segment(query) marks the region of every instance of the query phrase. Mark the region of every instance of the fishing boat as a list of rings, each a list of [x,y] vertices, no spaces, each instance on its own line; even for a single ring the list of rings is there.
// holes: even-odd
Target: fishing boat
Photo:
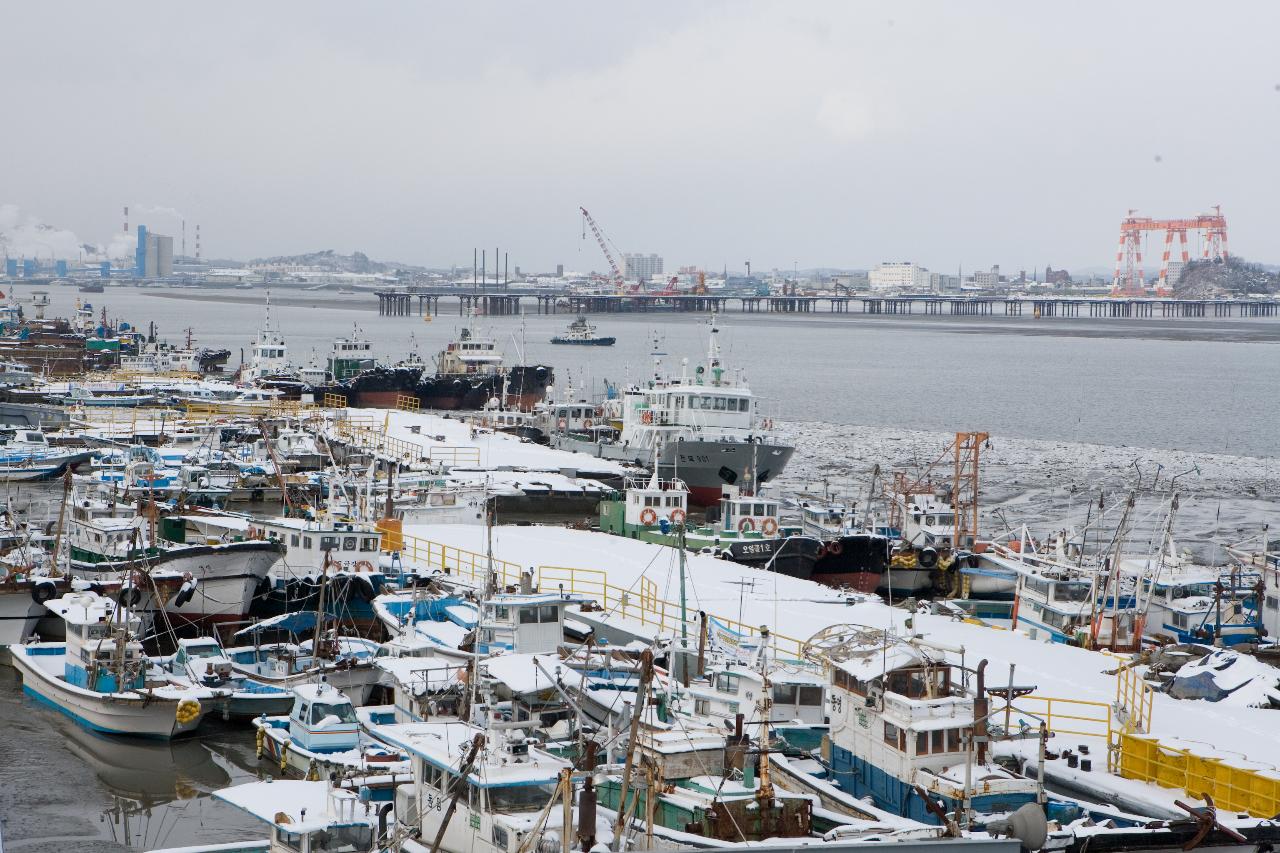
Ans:
[[[283,543],[269,540],[230,541],[186,538],[181,517],[156,520],[152,514],[139,515],[130,505],[114,504],[102,514],[83,498],[72,501],[67,534],[72,572],[78,577],[102,583],[139,572],[159,570],[188,578],[188,583],[182,591],[162,604],[166,619],[176,627],[207,628],[216,623],[242,621],[249,616],[255,593],[285,552]]]
[[[372,351],[372,343],[361,335],[358,325],[353,325],[353,334],[348,338],[338,338],[333,342],[327,366],[327,373],[331,380],[341,382],[378,367]]]
[[[350,699],[322,679],[318,683],[295,686],[291,691],[292,705],[286,716],[259,716],[255,721],[258,757],[267,759],[308,779],[325,779],[335,774],[345,782],[387,792],[383,799],[390,799],[390,790],[396,783],[409,781],[409,756],[362,732],[355,708]]]
[[[339,787],[328,781],[270,780],[240,785],[215,791],[213,796],[266,823],[270,830],[266,840],[181,848],[188,853],[209,853],[232,850],[242,853],[369,853],[386,850],[380,841],[386,836],[390,806],[384,805],[375,809],[372,803],[361,800],[358,792]]]
[[[248,718],[285,713],[293,706],[293,695],[290,691],[234,674],[232,662],[216,639],[211,637],[178,638],[176,652],[172,655],[150,659],[152,664],[163,670],[175,681],[186,681],[192,685],[216,689],[229,693],[218,704],[220,709],[230,717]]]
[[[615,409],[621,427],[616,437],[573,431],[555,421],[544,425],[550,446],[650,468],[656,464],[661,479],[680,479],[688,486],[692,504],[711,507],[719,501],[725,484],[755,491],[782,474],[795,448],[772,438],[772,420],[761,415],[758,404],[741,373],[727,370],[720,355],[717,324],[713,317],[706,363],[697,365],[692,374],[685,369],[677,376],[662,376],[661,355],[655,352],[653,378],[645,383],[633,385],[608,405]],[[612,421],[615,415],[608,411],[603,417]]]
[[[168,680],[157,682],[147,679],[148,663],[138,636],[142,621],[110,598],[81,591],[48,601],[46,607],[65,622],[67,642],[37,642],[9,647],[13,664],[22,675],[24,692],[62,712],[84,726],[105,733],[165,739],[194,732],[212,704],[207,700],[221,695],[203,688],[178,687]]]
[[[822,637],[836,640],[825,656],[830,660],[831,730],[822,751],[831,777],[852,796],[870,798],[880,809],[924,823],[940,823],[937,799],[946,811],[969,809],[979,815],[1010,814],[1025,804],[1042,802],[1038,783],[994,763],[987,741],[986,715],[990,711],[981,666],[975,675],[948,661],[946,649],[918,638],[903,639],[884,631],[835,625],[822,632]],[[971,678],[977,681],[972,693],[968,688]],[[810,643],[822,648],[821,638]]]
[[[554,336],[551,340],[551,344],[564,345],[613,346],[616,342],[616,337],[597,335],[597,327],[590,323],[584,315],[580,315],[569,325],[567,334]]]
[[[325,679],[334,688],[344,693],[356,705],[365,705],[378,679],[378,671],[372,664],[379,651],[379,643],[362,637],[341,634],[327,625],[329,620],[319,618],[317,610],[303,610],[258,621],[234,634],[233,639],[247,644],[227,648],[225,653],[232,663],[234,671],[256,682],[288,690]],[[286,635],[290,640],[279,642],[266,642],[263,638],[270,635]],[[300,642],[294,641],[308,633],[310,638]],[[324,604],[319,602],[319,612],[323,612]]]
[[[40,429],[27,429],[17,428],[0,445],[0,482],[19,482],[50,479],[91,459],[98,451],[85,447],[55,447],[50,445],[45,434]]]
[[[318,400],[324,395],[340,396],[348,406],[395,408],[403,397],[414,397],[423,409],[452,410],[482,410],[496,399],[504,408],[529,409],[543,400],[553,379],[552,369],[542,365],[520,365],[508,368],[495,340],[478,332],[471,323],[437,355],[434,372],[422,365],[375,368],[313,389]]]

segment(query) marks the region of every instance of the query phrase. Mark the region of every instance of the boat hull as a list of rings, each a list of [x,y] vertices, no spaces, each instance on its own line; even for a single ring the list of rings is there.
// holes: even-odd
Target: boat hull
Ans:
[[[53,583],[53,592],[50,598],[63,594],[70,588],[67,579],[40,578],[35,581],[10,581],[0,584],[0,647],[19,644],[32,635],[38,622],[47,612],[44,606],[33,597],[33,585]]]
[[[207,703],[202,703],[198,714],[186,722],[177,720],[178,699],[127,693],[102,694],[69,685],[35,659],[42,655],[62,661],[66,654],[46,654],[63,644],[33,644],[10,647],[12,663],[22,676],[24,692],[41,702],[54,708],[89,729],[110,734],[158,739],[169,739],[194,732],[208,709]]]
[[[440,374],[427,374],[415,368],[382,368],[366,371],[345,381],[315,388],[313,392],[318,400],[330,394],[344,398],[348,406],[357,407],[395,408],[404,396],[417,399],[420,408],[444,410],[480,410],[492,399],[506,395],[505,406],[527,410],[545,399],[547,388],[555,379],[550,366],[514,366],[499,374],[483,376]]]
[[[249,616],[256,590],[284,554],[284,544],[267,541],[249,541],[212,545],[197,545],[176,548],[144,561],[128,561],[92,562],[72,559],[72,570],[77,577],[104,582],[114,580],[135,570],[143,563],[149,568],[189,574],[198,582],[189,601],[179,604],[177,595],[162,602],[149,592],[135,609],[148,614],[154,619],[162,609],[175,628],[189,626],[204,629],[216,623],[243,620]]]
[[[691,440],[666,442],[659,453],[658,476],[664,479],[681,479],[689,489],[689,502],[693,505],[703,507],[718,505],[726,485],[742,486],[748,483],[757,488],[773,480],[783,472],[794,452],[793,446],[768,442]],[[653,450],[609,442],[595,442],[569,434],[553,433],[548,440],[552,447],[611,460],[630,463],[643,468],[652,467]]]

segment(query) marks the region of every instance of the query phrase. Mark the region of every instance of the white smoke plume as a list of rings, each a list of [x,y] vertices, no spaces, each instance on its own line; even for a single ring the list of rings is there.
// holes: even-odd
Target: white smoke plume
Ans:
[[[33,214],[26,213],[14,204],[0,204],[0,254],[10,257],[36,258],[46,261],[51,259],[73,261],[131,257],[136,249],[136,238],[132,233],[116,232],[106,246],[81,240],[73,231],[45,223]]]
[[[132,204],[130,208],[130,218],[151,228],[153,224],[144,220],[148,217],[153,217],[157,216],[171,219],[175,225],[180,225],[186,218],[180,211],[171,207],[140,204]],[[154,230],[163,232],[162,228],[158,227]]]

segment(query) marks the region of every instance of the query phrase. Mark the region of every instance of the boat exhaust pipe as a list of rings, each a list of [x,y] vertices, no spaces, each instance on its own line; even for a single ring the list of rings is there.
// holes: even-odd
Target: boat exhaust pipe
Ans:
[[[579,793],[577,837],[581,850],[588,851],[594,847],[596,842],[595,836],[597,795],[592,777],[587,776]]]
[[[982,659],[978,665],[976,671],[976,694],[974,702],[974,721],[972,734],[977,744],[977,761],[980,765],[985,762],[987,749],[987,718],[989,711],[989,702],[985,687],[985,670],[988,663],[987,659]]]
[[[380,807],[377,812],[378,818],[378,838],[383,839],[387,837],[387,829],[388,815],[394,807],[394,802],[388,802]]]

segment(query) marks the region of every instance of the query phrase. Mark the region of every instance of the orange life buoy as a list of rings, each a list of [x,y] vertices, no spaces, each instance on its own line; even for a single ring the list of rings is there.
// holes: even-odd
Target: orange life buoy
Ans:
[[[827,552],[836,557],[842,553],[842,542],[839,540],[834,540],[827,545]]]
[[[358,572],[373,572],[374,568],[371,562],[367,560],[359,560],[354,565],[354,570]]]
[[[762,524],[762,533],[767,536],[773,536],[778,531],[778,524],[776,520],[772,518],[766,518]]]
[[[672,510],[669,516],[672,523],[677,524],[682,524],[686,517],[685,511],[679,508],[677,508]]]
[[[590,428],[594,425],[592,419],[588,418],[584,420],[584,428]]]
[[[642,415],[642,422],[646,424],[651,424],[653,421],[653,412],[650,410],[645,410]]]
[[[651,507],[645,507],[640,515],[640,520],[643,525],[651,525],[655,523],[657,519],[656,511]]]
[[[567,422],[565,418],[560,418],[558,422],[558,428],[563,430],[567,427]]]
[[[738,525],[738,532],[743,533],[756,530],[754,522],[751,518],[743,518]]]

